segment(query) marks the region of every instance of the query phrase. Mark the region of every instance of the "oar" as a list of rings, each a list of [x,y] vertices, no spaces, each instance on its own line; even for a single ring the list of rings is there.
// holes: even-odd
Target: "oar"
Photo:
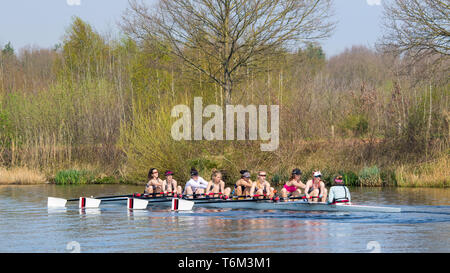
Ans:
[[[104,199],[121,198],[127,198],[135,196],[133,195],[135,194],[130,195],[130,194],[126,195],[121,195],[107,196],[95,197],[91,197],[89,198],[98,199]],[[67,200],[68,202],[77,201],[79,200],[79,198],[75,198],[73,199],[69,199]],[[124,199],[120,199],[118,200],[122,200]]]
[[[79,201],[79,207],[82,208],[98,207],[99,206],[101,201],[119,201],[134,196],[129,194],[127,195],[119,195],[109,196],[93,197],[87,198],[83,197],[70,199],[66,200],[67,199],[52,197],[48,197],[48,207],[51,208],[60,208],[65,207],[67,202],[72,202]],[[115,199],[113,200],[108,200],[110,199]]]
[[[195,203],[193,201],[185,200],[186,199],[173,198],[172,201],[172,211],[191,211]]]
[[[67,200],[62,198],[48,197],[48,202],[47,204],[48,208],[63,208],[65,207],[67,202],[70,201],[79,201],[79,208],[98,208],[102,200],[102,199],[89,198],[81,197],[77,199],[73,199]]]

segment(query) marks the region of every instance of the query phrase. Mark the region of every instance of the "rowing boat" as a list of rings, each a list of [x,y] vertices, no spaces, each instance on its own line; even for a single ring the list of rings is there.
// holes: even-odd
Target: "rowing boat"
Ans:
[[[295,201],[277,202],[270,200],[257,200],[253,199],[233,200],[234,199],[226,200],[202,200],[188,199],[195,203],[195,207],[221,208],[240,209],[269,210],[280,210],[303,211],[325,211],[336,212],[340,211],[347,212],[377,212],[396,213],[401,212],[401,208],[393,207],[358,205],[351,203],[338,203],[334,204],[322,203],[321,202],[315,203],[296,200]],[[149,204],[170,205],[171,200],[167,200],[166,202],[151,203]]]
[[[85,198],[83,197],[79,199],[79,208],[98,207],[101,202],[109,202],[127,200],[127,209],[145,209],[149,206],[172,206],[172,210],[191,210],[193,206],[200,207],[219,208],[242,209],[269,210],[313,211],[348,212],[374,212],[397,213],[401,212],[401,208],[395,207],[357,205],[350,202],[346,203],[340,203],[332,204],[317,202],[308,202],[305,200],[276,201],[268,199],[229,199],[225,200],[220,198],[201,198],[195,199],[175,198],[167,196],[165,197],[129,197],[123,198],[114,196],[114,198]],[[68,200],[49,197],[48,202],[48,207],[64,207],[67,201],[74,201],[78,199]]]
[[[259,199],[231,199],[225,200],[221,199],[202,198],[198,199],[185,199],[194,202],[196,207],[224,208],[237,209],[273,210],[309,211],[328,211],[333,212],[337,211],[350,212],[377,212],[396,213],[401,212],[401,208],[395,207],[375,206],[357,205],[350,202],[346,203],[338,203],[332,204],[317,202],[307,202],[304,200],[297,200],[277,202],[269,199],[257,200]],[[152,198],[140,198],[140,200],[149,200],[149,204],[154,205],[169,206],[173,199],[168,197],[166,200],[152,200]]]

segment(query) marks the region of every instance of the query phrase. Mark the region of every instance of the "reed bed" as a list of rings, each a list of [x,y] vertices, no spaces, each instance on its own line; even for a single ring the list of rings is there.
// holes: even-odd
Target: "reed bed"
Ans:
[[[0,185],[26,185],[43,184],[47,182],[46,176],[41,172],[36,170],[32,170],[25,167],[13,167],[15,168],[8,169],[4,168],[0,168]]]

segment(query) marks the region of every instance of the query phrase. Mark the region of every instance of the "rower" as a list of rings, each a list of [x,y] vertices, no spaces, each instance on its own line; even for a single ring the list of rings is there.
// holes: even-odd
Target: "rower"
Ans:
[[[184,192],[183,194],[189,196],[192,200],[193,195],[200,195],[204,194],[205,190],[208,186],[208,182],[206,181],[201,177],[200,177],[198,172],[195,168],[191,168],[191,179],[186,183]]]
[[[177,182],[174,178],[173,180],[173,172],[169,170],[168,169],[165,173],[165,175],[166,179],[163,181],[164,187],[164,191],[170,193],[171,193],[174,195],[181,195],[182,193],[182,188],[181,186],[177,186]]]
[[[155,168],[151,168],[148,174],[148,178],[149,180],[147,184],[146,185],[145,194],[154,195],[158,194],[164,191],[164,187],[163,182],[159,177],[158,170]]]
[[[313,174],[313,179],[308,181],[307,180],[305,191],[305,196],[309,202],[310,197],[312,202],[317,202],[320,198],[320,202],[325,202],[327,199],[327,190],[325,186],[325,184],[321,179],[322,175],[320,171],[315,171]]]
[[[212,173],[211,180],[208,184],[206,191],[206,195],[210,195],[216,197],[219,195],[217,194],[222,194],[224,199],[228,199],[229,195],[230,197],[231,189],[228,187],[225,188],[225,183],[222,179],[222,174],[219,170],[213,169]]]
[[[350,203],[351,201],[351,197],[349,189],[346,187],[342,176],[336,176],[334,180],[334,186],[331,187],[329,193],[328,199],[328,203],[332,204],[339,203]]]
[[[253,183],[250,179],[251,176],[249,171],[247,170],[242,170],[240,171],[241,175],[241,178],[235,183],[235,187],[233,192],[234,194],[235,195],[240,197],[245,196],[249,196],[250,194],[250,190],[253,184]]]
[[[254,195],[258,195],[263,198],[266,197],[271,198],[273,197],[274,189],[266,179],[267,175],[265,171],[259,171],[257,180],[254,182],[250,191],[250,196],[254,198]]]
[[[300,169],[297,168],[292,171],[291,176],[291,177],[288,182],[287,181],[281,191],[281,194],[282,198],[286,200],[288,196],[288,194],[293,197],[298,197],[302,194],[301,190],[306,188],[306,185],[300,180],[302,173]]]

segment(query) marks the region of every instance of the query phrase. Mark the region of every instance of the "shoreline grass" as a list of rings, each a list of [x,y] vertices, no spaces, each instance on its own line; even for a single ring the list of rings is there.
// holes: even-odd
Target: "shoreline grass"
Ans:
[[[364,167],[359,170],[333,170],[329,168],[322,169],[323,179],[329,187],[332,183],[332,178],[338,174],[343,176],[346,184],[353,187],[384,187],[407,188],[448,188],[450,185],[450,177],[449,158],[445,156],[434,161],[412,166],[402,165],[390,170],[382,169],[376,166]],[[34,185],[43,184],[68,185],[107,184],[113,184],[142,185],[146,183],[140,181],[133,181],[121,176],[113,176],[82,169],[69,169],[58,171],[56,174],[48,176],[37,170],[30,169],[25,167],[17,167],[9,169],[0,168],[0,185]],[[284,183],[288,176],[283,173],[275,173],[270,176],[270,182],[275,186],[281,187]],[[308,172],[304,172],[303,180],[309,180]]]
[[[39,171],[26,168],[27,167],[17,167],[9,169],[0,168],[0,185],[29,185],[44,184],[48,182],[44,174]]]
[[[418,165],[409,166],[405,165],[400,166],[396,169],[395,174],[398,187],[436,187],[445,188],[450,186],[450,162],[448,154],[434,161]]]

